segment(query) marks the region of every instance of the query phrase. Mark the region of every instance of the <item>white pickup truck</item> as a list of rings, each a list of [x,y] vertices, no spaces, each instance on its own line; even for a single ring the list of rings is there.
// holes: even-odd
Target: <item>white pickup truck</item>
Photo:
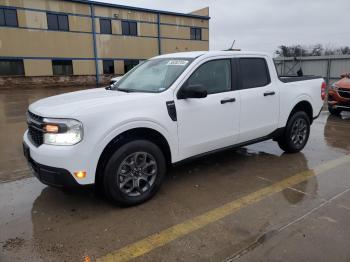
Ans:
[[[95,184],[100,186],[111,200],[121,205],[135,205],[150,199],[160,187],[167,169],[173,164],[189,158],[196,157],[223,149],[238,147],[270,139],[277,141],[281,149],[289,153],[295,153],[303,149],[309,137],[310,125],[322,110],[325,93],[325,84],[322,78],[314,77],[296,77],[284,78],[278,77],[273,60],[266,54],[254,52],[226,51],[211,51],[207,52],[190,52],[162,55],[147,60],[130,71],[111,87],[92,89],[59,95],[40,100],[30,105],[27,114],[28,129],[25,133],[23,145],[25,155],[35,174],[43,183],[58,187]]]

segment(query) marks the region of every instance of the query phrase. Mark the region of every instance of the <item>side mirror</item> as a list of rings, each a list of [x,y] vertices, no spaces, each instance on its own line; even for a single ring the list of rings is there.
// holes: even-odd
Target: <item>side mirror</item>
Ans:
[[[177,99],[195,98],[203,98],[207,97],[207,90],[202,86],[204,85],[197,84],[189,85],[185,84],[180,90],[177,96],[179,98]]]
[[[123,76],[117,76],[119,77],[115,77],[110,80],[110,83],[111,85],[116,83],[119,82],[122,77]]]

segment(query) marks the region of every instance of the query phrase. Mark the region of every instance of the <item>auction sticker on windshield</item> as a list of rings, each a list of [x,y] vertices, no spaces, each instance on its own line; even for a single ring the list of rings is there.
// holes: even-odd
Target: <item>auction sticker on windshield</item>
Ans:
[[[185,66],[188,62],[187,60],[171,60],[165,65],[174,65],[181,66]]]

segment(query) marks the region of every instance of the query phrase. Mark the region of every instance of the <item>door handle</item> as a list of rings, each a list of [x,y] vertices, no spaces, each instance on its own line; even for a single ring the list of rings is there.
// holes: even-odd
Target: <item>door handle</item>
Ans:
[[[275,95],[275,92],[273,91],[268,91],[264,93],[264,96],[271,96]]]
[[[237,100],[234,98],[226,98],[220,101],[221,103],[222,104],[223,104],[231,102],[235,102]]]

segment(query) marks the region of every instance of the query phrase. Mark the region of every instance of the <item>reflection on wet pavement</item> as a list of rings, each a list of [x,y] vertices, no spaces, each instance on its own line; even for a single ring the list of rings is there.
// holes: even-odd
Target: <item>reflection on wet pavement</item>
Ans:
[[[0,122],[2,133],[0,143],[7,146],[0,147],[0,181],[15,180],[0,184],[0,261],[83,261],[84,256],[88,256],[93,260],[110,252],[222,205],[328,161],[350,153],[350,114],[344,114],[343,119],[331,117],[325,111],[313,124],[309,143],[302,153],[289,155],[282,152],[273,141],[268,141],[236,150],[227,151],[203,158],[172,169],[159,193],[154,199],[140,206],[124,209],[113,206],[91,189],[64,192],[41,184],[27,171],[21,150],[22,135],[25,128],[24,114],[28,105],[38,98],[61,91],[46,90],[26,91],[15,93],[0,91]],[[292,188],[288,188],[204,228],[137,259],[141,261],[219,261],[245,250],[262,253],[259,247],[271,241],[276,243],[275,236],[279,229],[350,187],[349,165],[337,167],[330,172],[309,179]],[[342,200],[340,204],[350,210],[349,201]],[[343,246],[350,242],[347,236],[342,236],[344,241]],[[342,229],[350,234],[349,228],[345,225]],[[321,219],[315,218],[315,227],[319,221],[325,222]],[[322,238],[311,240],[317,244]],[[330,218],[329,213],[321,216]],[[336,230],[330,233],[336,237]],[[300,233],[306,228],[298,228]]]

